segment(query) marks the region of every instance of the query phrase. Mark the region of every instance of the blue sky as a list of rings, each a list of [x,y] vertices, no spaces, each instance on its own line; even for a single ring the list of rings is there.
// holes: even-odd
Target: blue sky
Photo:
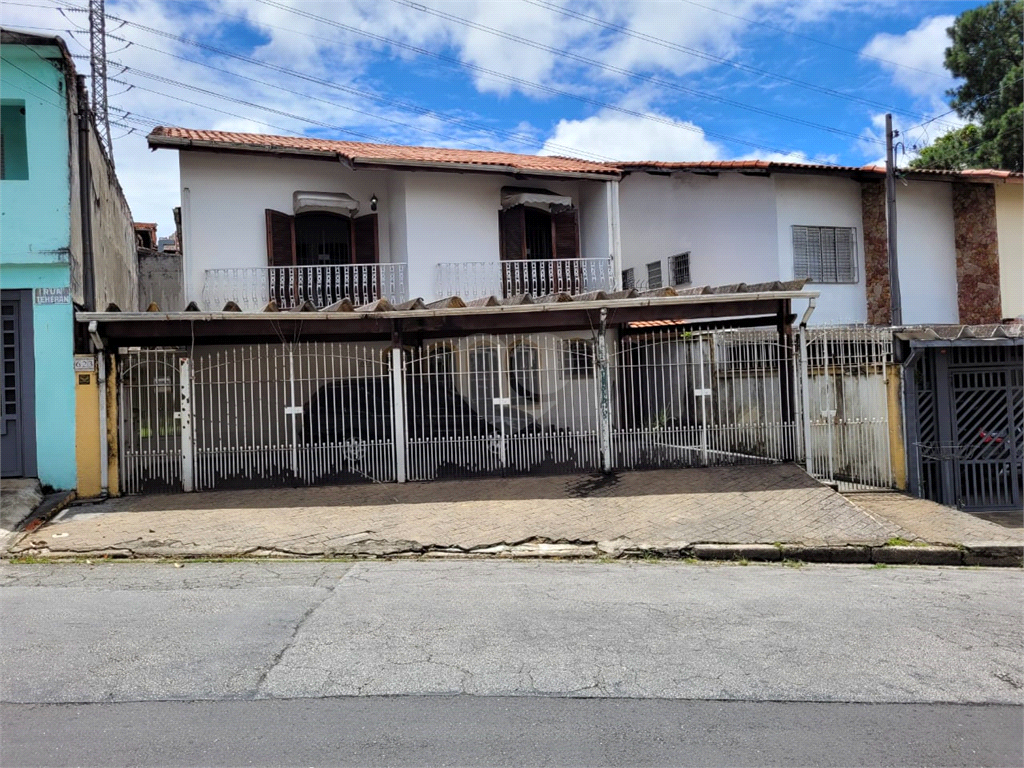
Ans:
[[[629,3],[598,0],[336,0],[210,0],[201,3],[164,0],[107,0],[109,77],[117,169],[137,221],[158,221],[162,235],[173,228],[170,211],[178,202],[176,153],[147,151],[144,137],[154,124],[578,156],[599,159],[697,160],[759,158],[861,165],[882,159],[881,128],[886,110],[905,131],[908,152],[960,124],[954,114],[919,125],[948,110],[944,91],[954,84],[942,66],[946,26],[973,2],[873,2],[864,0],[650,0]],[[3,3],[3,25],[64,35],[73,53],[86,54],[84,0],[14,0]],[[194,46],[175,37],[198,41],[209,47]]]

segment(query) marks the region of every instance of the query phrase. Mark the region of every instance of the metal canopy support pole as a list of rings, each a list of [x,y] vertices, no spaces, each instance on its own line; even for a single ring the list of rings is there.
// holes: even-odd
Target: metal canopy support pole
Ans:
[[[809,375],[808,347],[807,342],[807,327],[803,325],[799,328],[801,395],[802,403],[800,408],[803,434],[803,444],[806,471],[809,475],[813,475],[812,466],[810,404]]]
[[[392,424],[392,428],[396,467],[396,482],[403,483],[407,481],[407,464],[406,403],[404,361],[404,354],[400,343],[392,347],[391,354]]]
[[[190,492],[194,490],[194,441],[192,411],[192,360],[183,356],[180,360],[179,380],[180,388],[180,406],[179,417],[181,432],[181,474],[183,491]]]
[[[599,383],[599,430],[602,470],[606,473],[611,473],[613,468],[611,432],[611,410],[609,365],[606,336],[607,330],[607,309],[602,309],[600,315],[600,324],[597,342],[597,360]]]

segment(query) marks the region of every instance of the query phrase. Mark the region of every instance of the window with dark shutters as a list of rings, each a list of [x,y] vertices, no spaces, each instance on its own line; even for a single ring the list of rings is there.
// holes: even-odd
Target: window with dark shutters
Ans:
[[[578,211],[571,209],[551,214],[552,225],[554,234],[554,259],[574,259],[579,257]]]
[[[294,217],[284,213],[270,209],[266,209],[265,214],[266,219],[267,253],[268,265],[277,267],[292,266],[296,260]]]
[[[525,219],[525,206],[521,205],[499,211],[499,229],[501,260],[521,260],[526,258]]]
[[[805,226],[793,226],[794,278],[806,278],[815,283],[857,283],[856,258],[856,228]]]

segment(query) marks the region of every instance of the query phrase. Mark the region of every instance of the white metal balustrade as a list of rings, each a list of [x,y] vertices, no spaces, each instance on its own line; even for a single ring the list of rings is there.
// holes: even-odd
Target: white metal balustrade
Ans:
[[[436,298],[457,296],[468,300],[493,296],[501,298],[524,294],[540,296],[562,293],[576,295],[597,291],[615,291],[615,277],[612,262],[608,259],[578,259],[517,260],[481,262],[439,263],[436,268]]]
[[[260,311],[272,300],[282,309],[289,309],[309,302],[319,309],[348,298],[357,307],[381,299],[397,304],[408,300],[405,264],[357,264],[314,266],[227,268],[206,270],[203,291],[203,301],[206,309],[213,311],[222,309],[226,303],[233,301],[244,311]]]

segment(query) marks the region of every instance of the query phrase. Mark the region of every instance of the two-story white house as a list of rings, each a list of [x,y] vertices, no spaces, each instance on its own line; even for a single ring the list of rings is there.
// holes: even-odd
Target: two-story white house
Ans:
[[[621,174],[615,167],[581,160],[487,152],[360,144],[312,139],[159,128],[149,136],[150,146],[180,150],[184,291],[186,300],[208,309],[220,309],[229,300],[248,310],[260,310],[272,299],[281,309],[309,301],[321,307],[347,297],[359,306],[383,298],[395,305],[417,297],[428,301],[456,294],[465,299],[614,289],[617,275],[617,183]]]
[[[599,163],[576,159],[492,152],[383,145],[159,127],[149,137],[150,147],[179,149],[183,240],[183,279],[185,300],[212,311],[234,301],[243,310],[260,310],[272,301],[281,309],[304,304],[326,307],[346,297],[359,307],[383,298],[395,305],[421,297],[426,303],[455,295],[467,300],[561,293],[752,284],[807,278],[820,297],[811,322],[889,324],[889,280],[883,169],[752,161]],[[1021,175],[995,171],[902,171],[897,192],[899,263],[904,324],[985,323],[1022,315]]]
[[[639,287],[721,285],[807,278],[820,296],[812,322],[889,324],[889,276],[883,167],[862,168],[755,161],[719,161],[698,163],[621,163],[620,199],[623,284]],[[1022,175],[1001,171],[908,171],[901,171],[897,188],[897,248],[904,324],[992,323],[1024,314],[1021,222],[1024,209]]]

